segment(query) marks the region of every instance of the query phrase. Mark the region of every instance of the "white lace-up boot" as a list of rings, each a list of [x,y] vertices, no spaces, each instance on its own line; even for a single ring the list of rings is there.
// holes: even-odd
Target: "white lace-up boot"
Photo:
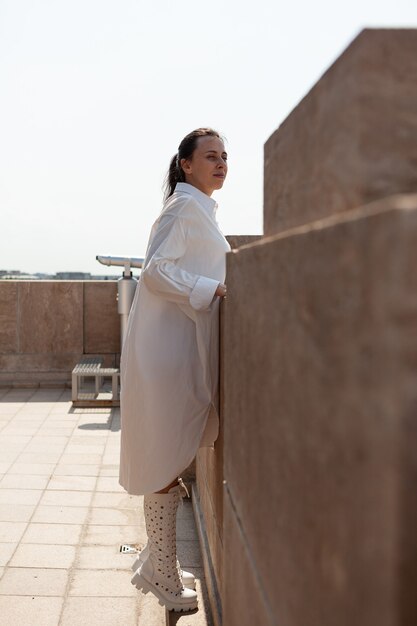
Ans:
[[[177,561],[177,567],[181,570],[180,574],[184,587],[191,589],[195,589],[196,586],[194,574],[185,570],[182,570],[179,561]],[[149,557],[149,547],[148,542],[145,547],[139,553],[132,565],[132,571],[136,572],[139,568]],[[132,583],[135,584],[133,580],[135,577],[132,578]]]
[[[193,610],[197,608],[197,594],[194,590],[184,587],[181,578],[181,573],[176,554],[176,516],[180,495],[181,485],[174,486],[166,493],[152,493],[144,496],[144,508],[146,528],[148,536],[148,557],[139,568],[132,579],[132,583],[146,594],[150,590],[168,610],[181,611]]]

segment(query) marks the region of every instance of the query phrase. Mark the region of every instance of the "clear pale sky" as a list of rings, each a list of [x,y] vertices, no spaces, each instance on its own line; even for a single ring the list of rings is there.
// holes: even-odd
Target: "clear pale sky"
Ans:
[[[223,189],[213,196],[219,203],[217,217],[224,234],[253,234],[262,233],[263,175],[263,144],[331,64],[364,27],[417,27],[417,0],[354,0],[342,3],[326,0],[296,2],[229,0],[198,1],[147,0],[0,0],[0,269],[18,269],[29,272],[84,271],[103,275],[109,270],[95,262],[95,254],[144,256],[150,228],[162,207],[161,185],[170,160],[183,136],[198,126],[212,126],[226,136],[230,171]]]

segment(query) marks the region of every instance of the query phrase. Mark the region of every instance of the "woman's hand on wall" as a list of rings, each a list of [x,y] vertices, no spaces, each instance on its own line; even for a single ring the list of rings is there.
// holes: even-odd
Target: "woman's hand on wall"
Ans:
[[[227,289],[225,284],[221,283],[220,282],[216,290],[215,295],[222,297],[226,297],[226,295]]]

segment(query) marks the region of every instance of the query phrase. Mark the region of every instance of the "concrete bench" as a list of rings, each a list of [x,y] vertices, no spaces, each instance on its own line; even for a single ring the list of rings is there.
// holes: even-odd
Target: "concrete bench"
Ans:
[[[118,368],[102,368],[103,359],[99,357],[85,357],[77,364],[72,371],[72,401],[74,405],[81,406],[81,405],[90,406],[94,403],[97,406],[110,403],[114,405],[118,403],[118,397],[119,379],[120,373]],[[111,377],[112,381],[112,400],[97,400],[104,377]],[[83,378],[94,378],[95,386],[95,394],[87,394],[81,392],[81,386]]]

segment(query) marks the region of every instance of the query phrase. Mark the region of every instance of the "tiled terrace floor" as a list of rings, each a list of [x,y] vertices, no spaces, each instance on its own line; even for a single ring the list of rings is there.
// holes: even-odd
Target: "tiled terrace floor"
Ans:
[[[118,484],[120,420],[118,409],[72,409],[70,391],[61,389],[0,389],[0,626],[17,626],[157,626],[177,623],[181,626],[204,626],[210,623],[200,551],[190,502],[185,501],[178,514],[177,534],[179,558],[183,567],[196,574],[200,610],[187,614],[170,614],[170,621],[153,595],[139,593],[130,583],[133,556],[118,552],[123,543],[144,545],[146,539],[142,509],[142,498],[126,494]]]

